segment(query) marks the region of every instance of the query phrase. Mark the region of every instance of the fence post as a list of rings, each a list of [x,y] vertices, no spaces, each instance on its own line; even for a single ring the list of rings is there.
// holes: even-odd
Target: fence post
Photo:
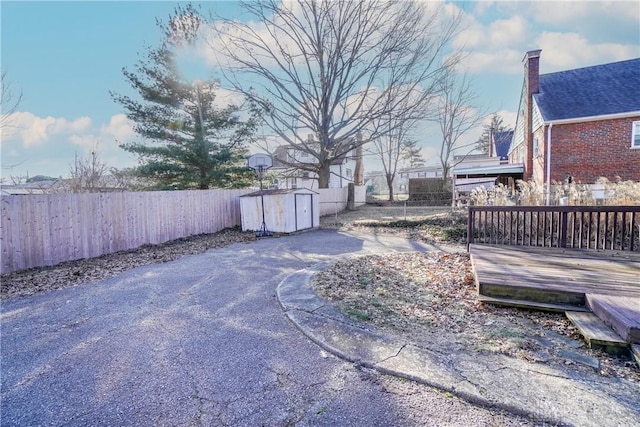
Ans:
[[[348,183],[347,204],[347,210],[355,210],[355,187],[354,183]]]
[[[469,249],[469,245],[474,242],[473,234],[474,232],[473,228],[474,224],[474,216],[475,212],[473,208],[474,207],[469,207],[468,215],[467,228],[467,250]]]
[[[559,245],[562,249],[567,247],[567,239],[568,217],[568,212],[564,211],[560,213],[560,240]]]

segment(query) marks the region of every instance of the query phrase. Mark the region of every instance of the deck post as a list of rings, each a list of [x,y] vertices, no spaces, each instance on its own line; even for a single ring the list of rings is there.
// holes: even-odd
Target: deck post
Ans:
[[[469,207],[468,213],[467,228],[467,250],[469,250],[469,245],[474,242],[473,239],[473,235],[474,215],[474,211],[473,207]]]
[[[561,213],[560,211],[560,236],[559,247],[564,248],[568,247],[567,246],[567,236],[568,218],[568,214],[566,211],[562,211]]]

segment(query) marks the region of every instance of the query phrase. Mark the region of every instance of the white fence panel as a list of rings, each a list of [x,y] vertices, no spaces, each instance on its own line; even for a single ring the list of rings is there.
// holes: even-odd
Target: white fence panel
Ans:
[[[345,188],[330,188],[313,190],[319,192],[320,196],[319,198],[320,202],[320,216],[335,214],[344,210],[347,206],[348,188],[344,187]]]
[[[348,187],[339,188],[318,189],[314,190],[320,193],[320,216],[333,215],[346,209],[348,202]],[[366,204],[366,186],[355,186],[355,206],[358,207]]]

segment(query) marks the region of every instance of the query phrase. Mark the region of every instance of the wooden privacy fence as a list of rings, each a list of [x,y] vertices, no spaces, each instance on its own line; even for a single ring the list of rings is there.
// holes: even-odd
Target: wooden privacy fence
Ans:
[[[156,244],[197,234],[212,233],[241,224],[239,196],[252,190],[198,190],[194,191],[102,193],[88,194],[65,194],[1,196],[0,240],[1,254],[0,272],[5,273],[28,268],[53,265],[66,261],[94,257],[114,252],[136,248],[145,244]]]
[[[640,251],[640,206],[475,206],[469,208],[468,225],[468,243],[572,248],[621,250],[626,251]]]

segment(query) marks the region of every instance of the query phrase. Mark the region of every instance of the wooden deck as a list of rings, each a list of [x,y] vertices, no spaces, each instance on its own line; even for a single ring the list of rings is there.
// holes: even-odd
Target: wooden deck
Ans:
[[[607,251],[470,244],[469,251],[471,256],[478,293],[486,302],[528,307],[522,302],[530,302],[529,308],[550,309],[555,308],[559,311],[570,311],[571,306],[579,310],[592,311],[627,342],[640,344],[640,252]]]

